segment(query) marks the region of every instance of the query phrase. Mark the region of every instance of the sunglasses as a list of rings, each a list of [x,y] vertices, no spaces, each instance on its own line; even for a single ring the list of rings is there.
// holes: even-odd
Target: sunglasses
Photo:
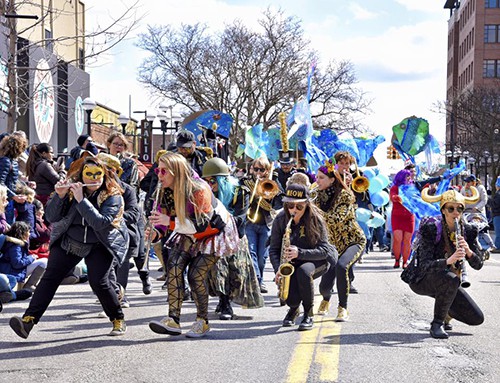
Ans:
[[[156,175],[160,175],[165,176],[167,173],[167,169],[165,168],[155,168],[154,171]]]
[[[125,144],[116,142],[112,142],[112,146],[113,145],[117,147],[125,147]]]
[[[460,206],[456,207],[446,207],[446,211],[447,209],[448,213],[452,213],[456,210],[458,213],[462,213],[464,210],[464,208]]]
[[[261,168],[255,167],[252,169],[256,172],[265,172],[266,170],[265,168]]]
[[[205,179],[205,180],[208,184],[212,186],[213,185],[217,184],[217,179],[215,178],[211,178],[209,179]]]
[[[306,205],[304,204],[294,203],[286,202],[285,205],[286,206],[288,210],[295,209],[299,211],[301,211],[305,209]]]

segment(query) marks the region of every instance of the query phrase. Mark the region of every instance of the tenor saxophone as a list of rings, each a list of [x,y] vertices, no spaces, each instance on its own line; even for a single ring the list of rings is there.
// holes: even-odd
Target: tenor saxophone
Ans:
[[[280,300],[284,301],[288,298],[290,281],[291,276],[294,272],[294,266],[290,262],[286,261],[285,256],[285,249],[289,247],[290,245],[291,226],[294,216],[291,217],[286,226],[284,235],[282,240],[281,255],[281,260],[279,270],[280,275],[279,284],[279,296]]]

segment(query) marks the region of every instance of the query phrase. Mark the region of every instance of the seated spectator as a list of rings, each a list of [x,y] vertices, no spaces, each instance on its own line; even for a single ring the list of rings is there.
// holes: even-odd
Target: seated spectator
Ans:
[[[17,214],[16,221],[20,221],[24,222],[28,224],[30,228],[30,235],[29,239],[31,240],[36,237],[35,226],[35,207],[34,203],[35,197],[35,192],[33,189],[22,183],[18,183],[16,186],[16,193],[21,196],[25,197],[23,202],[19,202],[15,201],[14,206]]]
[[[6,220],[5,211],[6,206],[9,204],[7,192],[7,187],[3,185],[0,185],[0,234],[5,233],[8,229],[9,231],[10,226]]]
[[[22,243],[9,241],[5,241],[1,249],[3,255],[0,259],[0,272],[9,276],[13,276],[17,283],[23,283],[28,276],[30,277],[24,285],[24,289],[34,290],[35,286],[41,278],[45,270],[47,263],[47,259],[37,259],[35,255],[30,255],[28,249],[28,242],[30,234],[30,228],[27,223],[20,221],[15,221],[10,228],[5,234],[8,236],[22,241]]]

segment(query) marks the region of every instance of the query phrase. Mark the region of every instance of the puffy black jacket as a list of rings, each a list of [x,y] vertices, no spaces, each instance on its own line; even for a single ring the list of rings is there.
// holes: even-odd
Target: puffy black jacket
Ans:
[[[120,265],[125,258],[129,247],[129,234],[123,218],[117,219],[123,211],[124,204],[123,197],[119,194],[104,196],[103,201],[99,204],[97,203],[93,204],[85,197],[79,204],[74,198],[70,199],[67,194],[62,200],[56,192],[47,203],[45,210],[46,218],[53,226],[51,236],[51,247],[56,241],[61,238],[71,225],[78,212],[84,219],[86,224],[92,227],[98,239],[116,259]],[[104,190],[99,193],[105,193]]]
[[[5,156],[1,156],[0,159],[0,184],[7,187],[7,192],[9,199],[16,195],[15,191],[16,189],[16,184],[18,180],[19,170],[18,165],[18,161]]]

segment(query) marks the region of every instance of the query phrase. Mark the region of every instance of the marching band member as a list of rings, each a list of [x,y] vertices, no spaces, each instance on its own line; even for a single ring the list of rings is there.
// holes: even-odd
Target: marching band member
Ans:
[[[264,268],[268,257],[268,249],[267,244],[270,234],[273,218],[273,211],[282,208],[282,204],[280,196],[275,194],[283,190],[273,173],[272,167],[267,158],[261,157],[253,161],[250,170],[252,175],[244,180],[243,183],[251,192],[250,206],[247,214],[248,220],[245,227],[245,232],[248,239],[250,253],[254,264],[255,269],[262,293],[267,293],[267,288],[263,281]],[[255,190],[259,187],[259,183],[267,180],[275,183],[275,192],[269,197],[256,195]]]
[[[334,265],[330,265],[330,269],[322,278],[320,285],[320,292],[323,298],[317,313],[323,315],[329,312],[329,303],[332,293],[332,289],[336,278],[339,302],[336,321],[341,322],[348,320],[347,304],[350,286],[349,271],[352,266],[361,255],[365,248],[366,239],[361,228],[356,220],[356,208],[354,194],[345,184],[335,167],[335,160],[331,159],[318,169],[316,180],[318,187],[317,198],[315,202],[323,212],[327,225],[329,236],[329,240],[336,248],[338,252],[338,262]]]
[[[327,240],[327,229],[320,210],[310,202],[308,187],[301,184],[290,184],[283,199],[284,209],[279,212],[273,223],[269,250],[270,258],[276,277],[276,283],[285,283],[284,278],[280,272],[280,265],[285,262],[293,263],[294,270],[289,279],[288,296],[285,301],[290,308],[283,321],[283,327],[293,326],[299,313],[299,307],[302,302],[304,315],[298,330],[311,330],[313,326],[314,280],[326,272],[329,263],[327,260],[334,252]]]
[[[197,318],[190,330],[186,333],[186,337],[195,338],[204,336],[210,329],[208,322],[208,300],[207,277],[210,270],[214,265],[219,257],[228,256],[237,252],[238,238],[237,229],[233,219],[221,203],[214,197],[209,185],[198,177],[192,170],[185,158],[179,154],[169,152],[160,157],[157,172],[159,180],[164,188],[173,190],[173,200],[176,217],[173,221],[169,215],[156,211],[151,212],[150,221],[155,227],[159,225],[173,229],[173,233],[164,245],[169,247],[168,272],[168,301],[169,305],[168,316],[158,321],[150,321],[149,326],[154,333],[176,335],[181,335],[180,318],[184,287],[183,272],[189,264],[188,279],[197,310]]]
[[[440,201],[441,217],[433,217],[422,220],[414,245],[415,253],[409,266],[402,274],[402,278],[416,294],[429,296],[435,299],[433,320],[431,324],[430,335],[434,338],[448,338],[447,330],[453,330],[449,322],[452,318],[470,325],[481,325],[484,320],[484,315],[473,299],[469,296],[461,285],[461,267],[459,263],[466,260],[472,268],[478,270],[482,268],[483,261],[479,254],[476,240],[478,233],[476,227],[468,224],[463,220],[463,213],[466,204],[472,204],[477,201],[478,192],[474,187],[474,195],[468,199],[455,190],[448,190],[441,195],[431,196],[427,193],[428,187],[422,191],[422,198],[427,202],[435,202]]]
[[[239,238],[239,248],[236,253],[220,259],[209,274],[209,284],[213,294],[219,296],[219,303],[216,310],[220,315],[221,320],[233,319],[233,310],[230,302],[232,301],[247,308],[258,308],[264,305],[257,278],[248,249],[248,243],[244,231],[250,191],[247,187],[239,185],[238,180],[231,176],[229,166],[220,158],[211,158],[203,165],[203,178],[211,187],[214,194],[234,217],[237,226]]]
[[[74,162],[66,180],[58,182],[55,186],[55,192],[46,205],[46,219],[53,224],[50,245],[50,255],[46,270],[35,291],[29,306],[22,318],[12,317],[9,324],[16,334],[26,339],[34,325],[38,323],[51,302],[57,289],[68,272],[84,258],[88,269],[89,283],[104,309],[105,313],[113,323],[113,330],[108,334],[112,336],[125,334],[126,328],[123,312],[116,293],[109,282],[109,274],[116,258],[118,264],[122,262],[128,250],[129,234],[122,218],[124,206],[122,195],[123,191],[108,170],[93,155],[83,157]]]

